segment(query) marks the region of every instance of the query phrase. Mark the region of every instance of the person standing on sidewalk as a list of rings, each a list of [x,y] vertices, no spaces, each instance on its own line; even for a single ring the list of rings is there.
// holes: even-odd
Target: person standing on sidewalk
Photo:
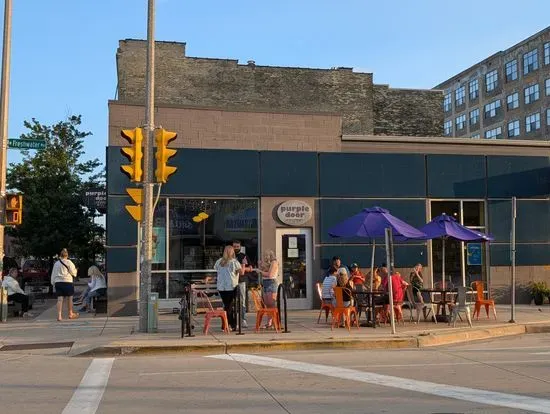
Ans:
[[[259,272],[262,277],[264,304],[269,308],[276,308],[278,285],[279,264],[275,254],[272,250],[267,250],[264,254],[263,259],[260,264]],[[269,329],[272,325],[272,319],[270,319],[265,327]]]
[[[241,250],[241,243],[239,240],[235,240],[231,243],[234,250],[236,260],[240,263],[244,270],[244,274],[239,277],[239,285],[241,305],[242,327],[247,328],[246,312],[247,308],[246,304],[247,294],[247,285],[248,277],[247,273],[250,273],[252,270],[248,256]]]
[[[220,295],[226,312],[228,317],[228,322],[232,330],[236,330],[236,317],[233,304],[234,300],[234,291],[239,282],[239,276],[244,275],[244,269],[235,257],[235,252],[232,246],[226,246],[224,250],[222,258],[218,259],[213,267],[217,272],[217,289]]]
[[[19,284],[16,279],[18,272],[17,268],[10,268],[8,275],[5,276],[2,282],[2,287],[7,290],[8,300],[10,301],[12,300],[17,303],[21,304],[23,314],[22,317],[30,317],[34,316],[28,312],[29,308],[29,298],[21,288]]]
[[[57,296],[57,320],[61,322],[62,318],[63,301],[67,303],[69,319],[77,319],[80,315],[73,311],[73,307],[74,285],[73,280],[77,275],[77,270],[72,261],[68,259],[69,255],[67,249],[63,248],[58,259],[54,264],[51,277],[51,284],[55,287],[55,291]]]

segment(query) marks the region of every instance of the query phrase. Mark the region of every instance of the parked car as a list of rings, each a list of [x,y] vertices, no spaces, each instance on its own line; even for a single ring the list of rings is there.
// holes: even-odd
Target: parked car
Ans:
[[[50,286],[50,273],[49,264],[47,261],[38,259],[29,259],[24,262],[22,269],[22,279],[24,284],[29,283],[29,282],[36,285],[46,286]]]

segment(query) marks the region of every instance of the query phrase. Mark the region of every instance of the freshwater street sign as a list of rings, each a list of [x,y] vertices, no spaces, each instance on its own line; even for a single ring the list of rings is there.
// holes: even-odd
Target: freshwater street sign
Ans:
[[[19,149],[32,149],[36,150],[45,148],[45,141],[41,140],[32,140],[12,139],[8,139],[8,148]]]

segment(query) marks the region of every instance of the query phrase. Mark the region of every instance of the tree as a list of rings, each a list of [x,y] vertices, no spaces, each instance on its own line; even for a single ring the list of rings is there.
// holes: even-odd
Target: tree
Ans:
[[[93,134],[80,131],[81,116],[77,115],[50,126],[43,125],[35,119],[23,122],[28,131],[21,135],[20,139],[44,140],[47,147],[32,154],[28,151],[23,151],[23,161],[16,164],[10,164],[7,174],[8,189],[23,192],[23,223],[7,231],[16,238],[20,255],[48,259],[56,255],[63,247],[67,247],[71,254],[81,259],[93,259],[98,250],[102,250],[102,246],[98,246],[98,240],[102,240],[104,229],[93,222],[96,212],[84,207],[82,195],[86,188],[104,186],[104,172],[96,173],[101,164],[98,159],[84,161],[84,140]]]

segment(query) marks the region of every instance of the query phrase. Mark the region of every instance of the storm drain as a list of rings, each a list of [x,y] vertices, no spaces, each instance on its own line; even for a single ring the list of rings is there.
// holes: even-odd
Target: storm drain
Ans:
[[[5,345],[0,348],[0,351],[14,351],[29,350],[48,349],[63,348],[72,347],[74,341],[70,342],[65,342],[43,343],[33,343],[17,344]]]

